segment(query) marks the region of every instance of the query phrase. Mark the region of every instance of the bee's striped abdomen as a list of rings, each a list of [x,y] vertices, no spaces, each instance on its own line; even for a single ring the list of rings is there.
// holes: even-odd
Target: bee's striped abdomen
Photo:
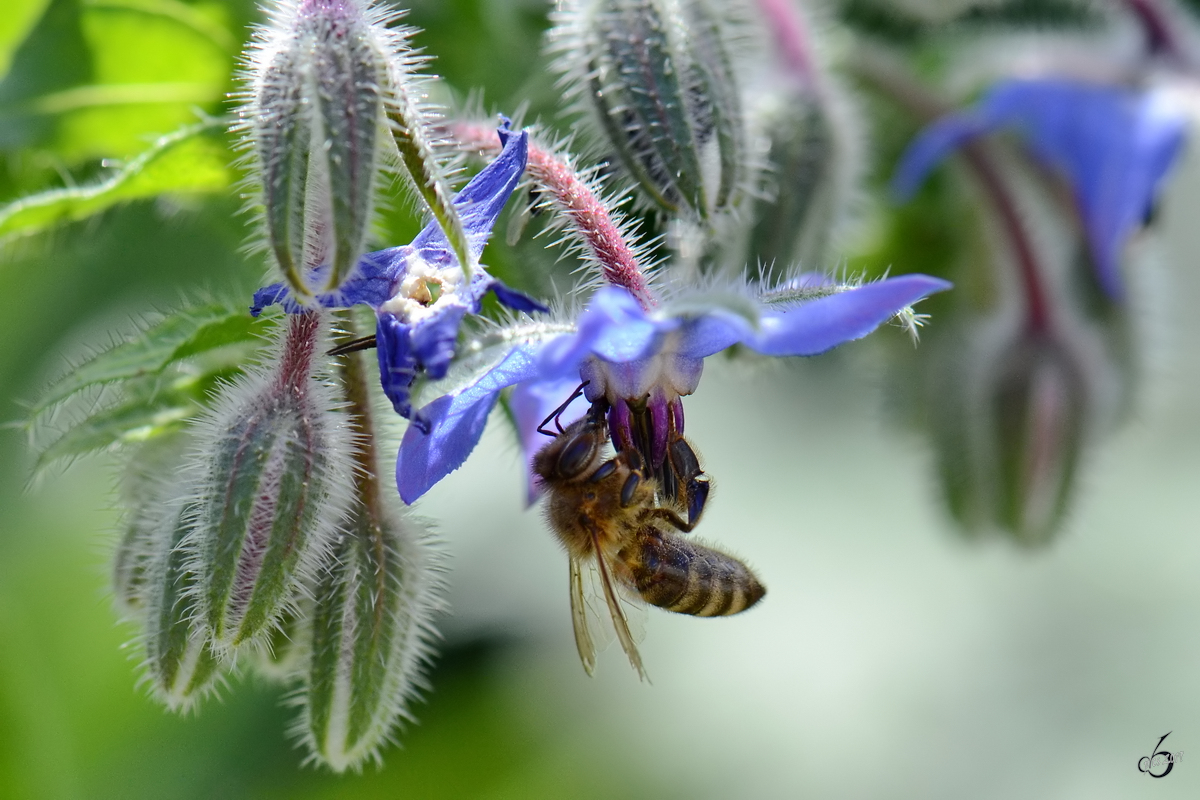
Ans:
[[[740,561],[724,553],[668,533],[657,532],[645,536],[627,562],[636,589],[646,602],[673,612],[706,617],[736,614],[753,605],[765,595],[765,589],[753,572]]]

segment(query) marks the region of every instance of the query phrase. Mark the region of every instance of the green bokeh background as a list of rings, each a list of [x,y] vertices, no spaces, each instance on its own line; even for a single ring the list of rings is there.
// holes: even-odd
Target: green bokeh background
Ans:
[[[1029,553],[998,542],[967,544],[954,535],[939,507],[926,444],[881,416],[889,397],[880,342],[855,343],[832,357],[790,364],[712,363],[688,409],[689,432],[719,484],[703,533],[749,559],[771,591],[761,608],[727,621],[648,614],[643,651],[654,684],[641,686],[613,648],[604,654],[595,680],[582,675],[570,636],[564,559],[535,511],[525,511],[516,447],[503,427],[493,426],[476,456],[421,503],[451,554],[450,615],[429,695],[381,768],[339,778],[307,766],[285,732],[293,714],[278,688],[243,678],[190,718],[166,714],[137,687],[132,629],[117,624],[107,591],[108,549],[117,524],[109,457],[87,458],[26,492],[29,462],[19,430],[0,430],[0,798],[651,797],[1184,798],[1200,793],[1200,428],[1199,271],[1200,162],[1191,159],[1163,205],[1163,238],[1146,269],[1142,307],[1152,346],[1138,414],[1086,462],[1076,509],[1064,534],[1049,549]],[[217,113],[239,42],[220,38],[253,17],[249,3],[138,3],[103,0],[5,0],[0,31],[0,140],[5,153],[0,199],[90,179],[102,170],[96,156],[125,160],[200,111]],[[0,420],[13,420],[72,354],[105,341],[131,317],[199,293],[246,298],[264,272],[261,263],[241,254],[248,229],[237,198],[230,194],[138,202],[0,250]],[[410,19],[456,91],[486,86],[485,103],[508,110],[531,98],[531,115],[549,113],[555,92],[536,49],[546,7],[532,0],[432,0],[415,4]],[[152,109],[66,91],[80,84],[162,84]],[[1172,774],[1158,782],[1136,772],[1136,763],[1168,729],[1170,747],[1187,753]],[[489,258],[501,273],[518,270],[522,255],[500,247]],[[415,223],[397,211],[384,228],[401,242]]]

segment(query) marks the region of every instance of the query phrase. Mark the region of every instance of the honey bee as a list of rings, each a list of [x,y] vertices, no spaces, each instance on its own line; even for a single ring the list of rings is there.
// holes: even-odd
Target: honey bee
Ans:
[[[577,648],[586,673],[593,674],[596,647],[588,629],[583,570],[593,561],[598,570],[600,586],[619,642],[640,677],[647,678],[618,593],[618,587],[648,603],[673,612],[705,617],[736,614],[759,602],[766,590],[750,568],[730,555],[678,535],[695,529],[710,488],[691,446],[679,435],[667,449],[679,481],[679,500],[672,506],[659,505],[660,489],[648,475],[636,450],[623,450],[607,460],[604,451],[608,441],[604,402],[594,404],[586,416],[562,430],[534,456],[533,468],[549,494],[546,513],[549,524],[568,553],[572,619]]]

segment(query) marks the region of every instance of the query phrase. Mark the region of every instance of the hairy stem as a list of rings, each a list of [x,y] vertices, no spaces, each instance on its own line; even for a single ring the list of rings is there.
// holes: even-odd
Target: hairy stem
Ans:
[[[569,161],[538,142],[530,140],[527,171],[539,188],[550,196],[601,267],[603,276],[610,284],[627,289],[647,312],[658,304],[648,284],[644,269],[634,251],[626,241],[606,202],[595,193],[570,165]],[[499,152],[500,144],[493,128],[468,122],[454,122],[448,125],[448,132],[461,149],[494,154]]]
[[[312,362],[320,331],[320,314],[315,312],[288,315],[287,322],[288,326],[278,377],[279,388],[301,394],[305,391],[306,383],[312,369]]]
[[[378,454],[366,371],[363,366],[361,352],[350,352],[340,357],[338,376],[346,403],[345,411],[354,437],[352,457],[355,469],[354,480],[355,501],[352,513],[360,516],[360,523],[350,527],[355,535],[365,535],[371,539],[363,545],[375,551],[375,563],[384,564],[387,558],[383,529],[383,503],[378,474]],[[345,310],[338,313],[343,332],[338,344],[345,345],[358,338],[353,310]],[[380,580],[376,590],[379,601],[375,607],[382,612],[384,606],[382,594],[385,587],[381,576],[370,576]]]
[[[757,0],[757,6],[775,42],[775,47],[783,62],[786,72],[804,88],[812,90],[816,89],[819,75],[813,57],[810,32],[806,21],[795,6],[793,0]]]

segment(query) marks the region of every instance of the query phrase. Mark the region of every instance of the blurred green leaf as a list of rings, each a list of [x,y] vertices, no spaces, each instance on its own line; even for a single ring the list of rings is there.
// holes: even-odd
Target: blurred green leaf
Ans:
[[[6,0],[5,13],[0,15],[0,78],[7,72],[14,51],[25,38],[42,14],[49,3],[49,0]]]
[[[175,430],[207,402],[219,383],[242,372],[272,320],[252,318],[247,311],[209,305],[176,313],[81,362],[45,392],[31,409],[26,422],[36,455],[35,476],[54,463],[121,443],[145,441]]]
[[[31,409],[31,417],[37,416],[87,388],[161,373],[172,364],[224,346],[258,341],[267,323],[263,318],[252,318],[246,310],[232,311],[224,306],[210,305],[177,313],[121,343],[95,354],[69,371],[62,379],[50,387]]]
[[[0,84],[0,148],[32,147],[49,148],[68,165],[99,157],[123,157],[142,150],[147,137],[169,131],[195,118],[195,105],[210,107],[224,101],[237,40],[212,14],[205,14],[176,0],[55,0],[14,55],[10,72]]]
[[[209,134],[224,127],[223,121],[215,120],[190,126],[161,138],[150,148],[106,180],[91,186],[51,190],[26,197],[0,208],[0,243],[17,236],[37,233],[61,222],[80,220],[106,210],[117,203],[169,193],[215,192],[227,189],[234,178],[228,164],[229,154],[221,142]]]

